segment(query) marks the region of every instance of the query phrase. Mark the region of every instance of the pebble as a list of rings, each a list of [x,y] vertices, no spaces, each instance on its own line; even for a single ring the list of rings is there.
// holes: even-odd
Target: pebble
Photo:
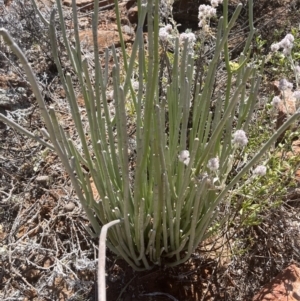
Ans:
[[[13,104],[10,99],[10,98],[6,96],[6,91],[2,89],[0,89],[0,108],[8,110],[11,110]]]
[[[74,207],[75,209],[75,204],[72,202],[70,202],[64,206],[64,210],[67,212],[73,211]]]
[[[36,182],[43,186],[48,186],[48,185],[50,181],[50,177],[48,176],[39,176],[36,178]]]

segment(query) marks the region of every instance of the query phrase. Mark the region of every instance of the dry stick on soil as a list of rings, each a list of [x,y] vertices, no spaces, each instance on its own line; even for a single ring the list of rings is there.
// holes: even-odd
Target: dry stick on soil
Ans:
[[[12,187],[9,192],[9,193],[4,192],[6,191],[0,190],[0,195],[1,193],[3,194],[7,197],[1,201],[4,203],[6,203],[14,196],[12,195],[14,191],[16,188],[16,187],[13,182],[14,182],[14,179],[12,179],[10,184]]]
[[[0,115],[0,120],[11,126],[13,128],[17,130],[21,133],[35,140],[41,144],[45,146],[54,151],[55,150],[53,146],[53,145],[50,144],[46,142],[37,136],[28,131],[24,128],[20,126],[12,120],[8,119],[8,118],[1,114]]]
[[[119,295],[116,301],[120,301],[120,299],[122,295],[126,290],[127,288],[130,284],[137,276],[136,274],[133,278],[132,276],[132,279],[124,286]]]
[[[167,293],[157,292],[153,292],[155,293],[150,293],[138,295],[141,296],[161,296],[159,295],[165,296],[169,298],[174,301],[178,301],[178,299],[177,299],[171,295]]]
[[[107,230],[111,227],[121,222],[121,220],[115,220],[106,224],[102,227],[99,239],[99,248],[98,269],[98,301],[106,301],[106,288],[105,273],[105,269],[106,249],[106,242]]]

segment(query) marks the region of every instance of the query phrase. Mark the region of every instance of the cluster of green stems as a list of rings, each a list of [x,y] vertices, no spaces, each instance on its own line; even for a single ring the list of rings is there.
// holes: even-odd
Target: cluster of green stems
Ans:
[[[136,270],[150,269],[155,265],[175,266],[188,260],[198,245],[213,234],[213,226],[219,215],[217,208],[229,193],[262,157],[287,127],[299,117],[299,112],[290,117],[274,134],[249,162],[228,182],[228,176],[233,164],[233,156],[236,149],[232,142],[232,133],[238,129],[247,130],[252,119],[263,68],[249,58],[251,41],[254,33],[252,9],[253,1],[249,0],[249,23],[250,33],[238,62],[238,67],[233,70],[229,60],[228,36],[237,19],[242,7],[238,5],[230,20],[228,20],[228,0],[223,2],[223,14],[218,23],[215,50],[208,67],[204,85],[195,82],[195,56],[188,51],[188,40],[181,44],[178,37],[174,38],[174,51],[169,72],[170,82],[164,87],[163,96],[159,88],[159,74],[167,72],[160,63],[161,48],[159,38],[159,0],[149,0],[146,5],[138,1],[139,19],[130,59],[127,55],[121,29],[120,15],[117,0],[115,4],[122,55],[122,65],[113,45],[111,51],[114,61],[112,72],[115,107],[115,118],[111,117],[106,93],[109,82],[109,50],[105,52],[105,67],[101,68],[98,41],[98,0],[94,1],[93,28],[95,76],[91,76],[87,60],[82,55],[79,34],[76,1],[72,0],[75,46],[70,45],[67,37],[61,2],[56,0],[61,32],[67,52],[83,97],[88,118],[89,131],[85,132],[78,105],[72,75],[64,73],[59,57],[55,19],[56,11],[52,12],[49,22],[41,15],[49,29],[53,55],[81,144],[81,149],[77,148],[56,117],[55,109],[46,107],[35,76],[25,56],[5,29],[0,29],[0,34],[21,61],[35,95],[47,129],[42,131],[49,142],[29,132],[0,113],[0,119],[21,132],[57,153],[70,177],[78,198],[91,224],[89,232],[98,237],[104,224],[105,233],[100,240],[99,266],[104,268],[105,246],[124,259]],[[136,130],[136,154],[134,174],[131,181],[129,170],[132,163],[128,154],[129,146],[128,125],[126,121],[134,117]],[[227,79],[224,93],[214,94],[214,87],[220,61],[225,60]],[[215,174],[206,167],[211,158],[219,158],[220,166]],[[179,161],[178,156],[182,150],[189,150],[190,156],[188,165]],[[99,200],[94,199],[90,178],[92,178],[100,196]],[[132,86],[132,74],[138,74],[139,87],[136,91]],[[147,14],[147,50],[144,43],[143,29]],[[134,116],[129,116],[126,102],[131,102],[134,107]],[[88,175],[82,167],[89,169]],[[250,82],[250,89],[245,88]]]

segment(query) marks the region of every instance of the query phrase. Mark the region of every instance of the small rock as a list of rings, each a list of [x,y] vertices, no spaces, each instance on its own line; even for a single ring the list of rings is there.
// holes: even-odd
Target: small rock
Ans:
[[[36,178],[36,182],[41,185],[45,187],[48,186],[48,185],[50,181],[50,180],[49,176],[40,176]]]
[[[279,93],[281,99],[282,99],[278,107],[278,111],[276,125],[276,129],[279,129],[284,123],[288,118],[289,116],[293,115],[296,111],[296,100],[294,96],[293,95],[293,91],[289,89],[285,91],[284,90],[284,95],[278,88],[279,82],[275,80],[274,85],[274,89],[276,96]],[[277,139],[276,144],[280,143],[283,139],[286,131],[292,127],[290,127]]]
[[[62,98],[66,98],[66,93],[64,89],[60,89],[58,93],[58,95]]]
[[[75,204],[72,202],[70,202],[64,206],[64,210],[67,212],[73,211],[75,207]]]
[[[283,97],[283,94],[281,97],[282,101],[279,104],[278,111],[279,109],[278,116],[276,127],[278,129],[284,122],[287,117],[293,115],[296,111],[296,100],[294,96],[293,95],[293,91],[289,90],[286,90]]]
[[[7,110],[11,110],[13,104],[9,97],[6,94],[6,90],[2,89],[0,89],[0,108]]]
[[[114,283],[120,279],[121,278],[117,275],[109,275],[108,278],[109,281],[113,283]]]
[[[127,34],[129,35],[133,35],[135,33],[133,28],[127,25],[125,25],[122,27],[122,31]]]
[[[25,94],[26,93],[26,89],[23,87],[19,87],[15,90],[20,94]]]
[[[112,30],[103,30],[99,28],[98,33],[98,37],[97,37],[99,48],[100,51],[113,45],[117,46],[116,47],[120,46],[120,42],[119,33],[116,31]],[[79,37],[82,42],[86,42],[88,47],[93,47],[93,35],[92,30],[88,29],[89,30],[84,30],[80,31],[79,36]],[[125,43],[132,41],[132,37],[125,33],[124,32],[123,37]]]
[[[300,270],[297,266],[293,264],[288,267],[284,270],[277,276],[268,284],[263,287],[258,294],[256,294],[252,300],[253,301],[296,301],[300,300]]]
[[[106,93],[106,98],[108,102],[109,102],[113,101],[114,97],[114,91],[112,90],[107,92]]]

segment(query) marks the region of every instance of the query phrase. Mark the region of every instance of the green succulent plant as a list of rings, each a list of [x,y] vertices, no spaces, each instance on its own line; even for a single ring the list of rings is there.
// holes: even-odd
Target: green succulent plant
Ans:
[[[5,29],[0,29],[0,33],[22,63],[40,108],[46,127],[42,132],[50,143],[24,129],[0,113],[0,119],[29,137],[35,139],[58,155],[68,173],[80,202],[91,224],[90,235],[99,236],[102,228],[99,264],[104,278],[105,246],[124,259],[136,270],[149,269],[156,265],[174,266],[187,261],[200,243],[215,233],[216,223],[220,228],[227,218],[219,220],[218,206],[225,201],[230,202],[231,193],[250,171],[259,164],[261,159],[278,138],[300,115],[299,110],[279,128],[242,167],[232,174],[234,159],[242,154],[248,142],[247,132],[253,119],[258,90],[263,70],[263,62],[258,63],[250,55],[250,46],[254,31],[252,10],[253,2],[249,1],[249,20],[250,32],[243,51],[236,62],[229,61],[228,36],[242,8],[241,3],[237,6],[232,18],[228,21],[228,0],[223,1],[223,15],[219,20],[215,42],[215,50],[210,60],[203,86],[196,81],[194,44],[193,35],[169,36],[159,28],[159,1],[138,1],[139,17],[135,40],[132,47],[131,57],[127,58],[122,33],[117,1],[115,6],[120,37],[123,65],[121,65],[115,47],[110,47],[114,62],[112,73],[115,108],[115,118],[111,117],[106,93],[109,81],[108,64],[108,50],[105,55],[106,67],[101,67],[97,40],[98,12],[99,2],[95,0],[93,17],[94,61],[94,76],[90,73],[87,59],[82,57],[78,28],[76,4],[73,0],[73,15],[75,46],[70,45],[66,33],[61,3],[56,1],[64,43],[84,100],[89,124],[88,131],[83,125],[74,88],[75,82],[71,75],[64,73],[59,58],[55,25],[56,9],[52,12],[50,21],[43,20],[49,27],[53,56],[70,106],[71,112],[81,143],[81,148],[77,148],[57,119],[55,109],[45,104],[33,72],[24,55]],[[128,98],[135,108],[129,112],[135,123],[135,146],[136,157],[133,163],[129,157],[128,110],[127,106]],[[226,84],[223,92],[213,93],[220,59],[224,61],[226,72]],[[174,52],[167,66],[161,63],[161,46],[172,43]],[[144,43],[143,27],[147,14],[147,50]],[[94,199],[90,179],[95,183],[100,199]],[[134,89],[131,80],[137,74],[138,88]],[[134,172],[130,174],[129,166],[134,166]],[[166,79],[162,83],[158,80],[166,75]],[[121,79],[121,73],[126,75]]]

